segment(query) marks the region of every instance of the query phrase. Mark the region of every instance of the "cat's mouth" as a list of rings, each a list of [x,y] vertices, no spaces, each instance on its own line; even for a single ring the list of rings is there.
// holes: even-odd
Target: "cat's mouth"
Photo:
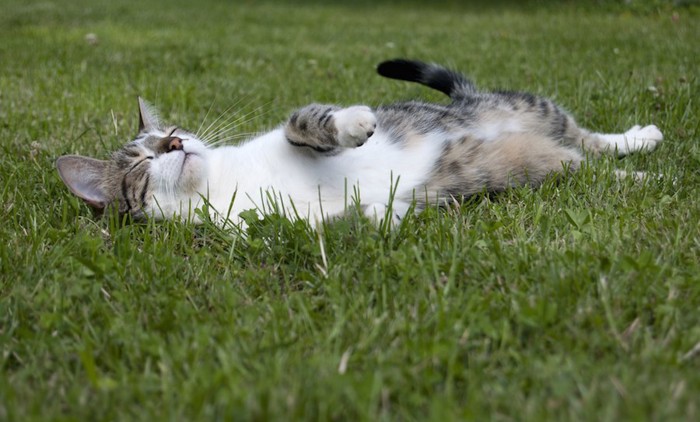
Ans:
[[[181,152],[185,155],[182,161],[181,170],[180,169],[181,174],[185,172],[187,167],[192,164],[196,161],[201,158],[199,154],[191,152],[187,152],[183,151]]]
[[[162,172],[159,175],[169,182],[179,192],[186,195],[194,193],[200,186],[205,174],[204,156],[200,153],[189,152],[180,150],[170,152],[169,154],[172,158],[169,159],[167,165],[162,168]]]
[[[203,161],[204,157],[199,153],[188,151],[181,151],[180,166],[178,178],[178,184],[184,187],[188,190],[193,189],[199,184],[203,175],[204,162]]]

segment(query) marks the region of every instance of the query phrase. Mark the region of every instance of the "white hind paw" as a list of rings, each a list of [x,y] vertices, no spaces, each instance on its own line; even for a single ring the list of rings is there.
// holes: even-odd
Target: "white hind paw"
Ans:
[[[663,133],[654,125],[650,125],[642,128],[636,126],[625,132],[625,136],[627,144],[627,148],[629,152],[643,150],[650,151],[654,149],[658,143],[663,140]]]
[[[340,110],[334,113],[334,119],[335,125],[338,131],[338,141],[342,146],[352,148],[361,146],[373,135],[376,127],[376,116],[368,106],[352,106]]]

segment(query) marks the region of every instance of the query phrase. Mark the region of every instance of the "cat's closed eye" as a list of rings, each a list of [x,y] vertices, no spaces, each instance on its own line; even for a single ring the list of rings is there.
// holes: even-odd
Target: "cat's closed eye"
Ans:
[[[136,147],[125,147],[123,151],[124,155],[131,158],[139,157],[140,156],[142,152],[140,148]]]

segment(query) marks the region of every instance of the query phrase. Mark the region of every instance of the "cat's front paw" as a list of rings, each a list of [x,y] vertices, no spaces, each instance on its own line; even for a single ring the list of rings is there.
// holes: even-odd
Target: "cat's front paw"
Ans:
[[[654,125],[650,125],[643,127],[637,125],[624,133],[628,143],[628,150],[633,151],[644,150],[649,151],[653,150],[659,142],[660,143],[663,139],[663,133]]]
[[[376,116],[368,106],[352,106],[339,110],[333,114],[334,120],[338,133],[338,140],[341,146],[352,148],[361,146],[373,135],[377,125]]]

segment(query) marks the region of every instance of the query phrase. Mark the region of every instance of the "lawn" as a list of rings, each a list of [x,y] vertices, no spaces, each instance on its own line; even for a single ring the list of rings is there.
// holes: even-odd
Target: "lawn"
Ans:
[[[647,420],[697,420],[700,416],[700,246],[700,14],[694,2],[486,2],[469,6],[457,1],[418,2],[363,1],[354,6],[328,1],[43,1],[3,0],[0,28],[0,420]],[[470,74],[480,87],[526,90],[554,98],[587,127],[603,132],[621,132],[636,124],[657,124],[667,137],[655,152],[592,162],[574,176],[533,189],[517,188],[495,197],[479,196],[452,210],[429,209],[390,232],[352,215],[317,232],[274,215],[252,223],[247,236],[204,225],[166,222],[129,224],[114,218],[98,219],[62,185],[52,163],[59,155],[76,153],[103,158],[137,132],[137,94],[157,104],[166,120],[192,130],[220,115],[237,123],[236,134],[256,133],[276,126],[296,108],[311,102],[372,105],[414,98],[445,101],[440,95],[417,85],[383,79],[373,71],[378,62],[398,56],[440,62]],[[611,176],[614,168],[664,175],[641,182]]]

